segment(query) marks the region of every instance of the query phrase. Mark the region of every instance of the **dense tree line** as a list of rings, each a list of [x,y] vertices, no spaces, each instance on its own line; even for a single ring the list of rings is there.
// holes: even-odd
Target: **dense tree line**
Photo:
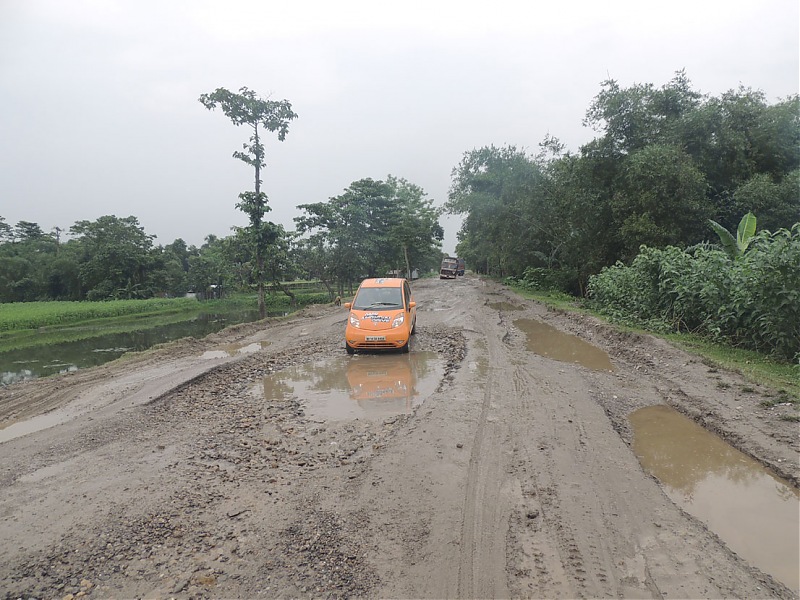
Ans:
[[[147,234],[134,217],[103,216],[94,221],[78,221],[68,231],[69,239],[64,242],[65,231],[59,228],[47,233],[36,223],[21,221],[12,227],[0,216],[0,302],[47,300],[93,300],[115,298],[145,298],[157,295],[183,295],[194,283],[188,275],[190,263],[200,252],[179,239],[166,246],[153,246],[154,236]]]
[[[350,290],[355,282],[368,275],[385,275],[388,271],[409,272],[413,269],[427,270],[439,264],[443,231],[438,222],[439,212],[420,187],[389,175],[386,181],[362,180],[353,182],[343,193],[327,202],[300,206],[296,231],[288,231],[282,226],[267,221],[259,228],[267,242],[258,254],[254,252],[252,228],[235,228],[228,237],[207,236],[202,247],[188,246],[181,238],[164,246],[154,244],[154,236],[146,233],[136,217],[103,216],[94,221],[78,221],[66,232],[58,227],[47,233],[37,223],[22,221],[12,226],[0,216],[0,302],[18,302],[42,300],[97,300],[181,296],[190,290],[208,297],[217,290],[242,291],[257,289],[260,280],[292,297],[293,293],[283,282],[297,278],[322,280],[332,297]]]
[[[535,156],[514,146],[481,148],[467,153],[453,171],[447,211],[464,216],[457,251],[474,269],[491,275],[542,278],[546,285],[583,295],[590,276],[619,261],[631,262],[642,245],[659,248],[670,245],[683,248],[717,237],[708,225],[709,218],[732,230],[749,210],[757,215],[760,228],[770,230],[787,229],[800,220],[800,100],[797,95],[770,105],[762,92],[742,87],[713,98],[694,91],[684,72],[679,72],[661,89],[645,83],[623,88],[614,80],[605,81],[586,113],[585,122],[600,134],[576,153],[567,152],[556,138],[546,138]]]

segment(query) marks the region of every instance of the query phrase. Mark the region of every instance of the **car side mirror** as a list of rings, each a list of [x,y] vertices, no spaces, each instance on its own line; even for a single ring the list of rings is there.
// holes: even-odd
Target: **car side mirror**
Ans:
[[[409,309],[416,307],[416,303],[415,301],[411,301],[410,303],[409,301]]]
[[[352,303],[350,302],[345,302],[344,305],[345,308],[350,309],[352,307]]]

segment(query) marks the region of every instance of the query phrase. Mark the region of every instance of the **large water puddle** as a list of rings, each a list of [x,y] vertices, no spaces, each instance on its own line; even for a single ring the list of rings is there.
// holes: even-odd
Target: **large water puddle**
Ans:
[[[300,400],[307,415],[312,418],[329,421],[361,419],[380,420],[399,414],[409,413],[435,391],[443,375],[443,363],[435,352],[413,352],[406,354],[360,354],[353,356],[342,355],[289,368],[265,377],[258,387],[257,392],[262,393],[267,401],[279,400],[295,396]]]
[[[201,338],[234,324],[253,321],[259,318],[258,311],[236,311],[223,314],[213,313],[203,313],[185,321],[152,327],[143,326],[139,331],[105,334],[100,327],[95,336],[75,341],[0,352],[0,385],[8,385],[19,381],[68,372],[99,365],[118,358],[127,352],[145,350],[155,345],[184,337]],[[284,316],[285,312],[269,314],[269,316]],[[226,351],[222,356],[230,355]]]
[[[557,361],[579,364],[593,370],[604,371],[613,371],[614,367],[607,353],[576,336],[565,333],[551,326],[539,321],[531,319],[519,319],[514,321],[514,325],[526,334],[528,350]]]
[[[668,406],[655,406],[640,409],[629,416],[634,432],[634,450],[643,467],[660,481],[669,497],[679,506],[702,521],[735,552],[751,563],[797,592],[800,587],[800,494],[789,483],[775,476],[754,460],[735,449],[694,422]]]

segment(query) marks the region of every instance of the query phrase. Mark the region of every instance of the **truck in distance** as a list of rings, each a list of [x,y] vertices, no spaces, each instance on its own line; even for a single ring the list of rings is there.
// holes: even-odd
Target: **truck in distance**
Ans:
[[[440,279],[455,279],[457,275],[458,271],[458,259],[454,257],[446,257],[441,261],[440,274]]]

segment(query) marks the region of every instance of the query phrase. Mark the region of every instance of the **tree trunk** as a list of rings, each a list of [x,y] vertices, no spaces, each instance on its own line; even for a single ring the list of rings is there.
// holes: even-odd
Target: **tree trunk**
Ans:
[[[290,298],[290,307],[295,308],[297,303],[296,299],[296,295],[288,288],[281,284],[277,279],[273,279],[273,284],[278,288],[285,294]]]
[[[255,186],[256,200],[259,204],[259,209],[255,216],[251,215],[251,223],[256,245],[257,276],[258,290],[258,302],[260,319],[266,318],[266,309],[264,293],[264,258],[262,255],[262,250],[261,231],[263,211],[260,206],[261,199],[260,194],[260,165],[262,158],[258,152],[259,144],[258,129],[257,124],[254,124],[254,132],[256,153],[255,168]]]
[[[258,301],[259,315],[260,319],[264,319],[266,315],[265,295],[263,269],[264,259],[260,255],[260,250],[257,249],[257,267]]]
[[[406,269],[406,277],[409,282],[409,283],[413,280],[412,279],[409,261],[408,257],[407,246],[403,244],[403,252],[405,261]]]

